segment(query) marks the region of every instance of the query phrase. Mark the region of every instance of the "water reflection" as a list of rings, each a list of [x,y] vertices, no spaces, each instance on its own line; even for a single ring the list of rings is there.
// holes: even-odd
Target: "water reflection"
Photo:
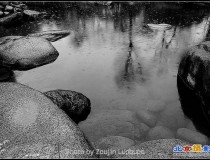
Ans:
[[[60,54],[59,58],[53,63],[31,70],[23,72],[17,77],[17,81],[39,90],[44,91],[55,89],[68,89],[77,91],[86,94],[91,100],[92,108],[92,112],[98,109],[111,109],[115,108],[122,109],[127,109],[136,111],[145,109],[145,104],[151,100],[158,100],[163,102],[170,109],[171,103],[178,104],[178,95],[176,85],[176,75],[180,56],[185,49],[209,38],[209,9],[184,9],[179,5],[169,5],[166,3],[160,3],[148,4],[140,3],[137,5],[129,6],[123,3],[116,2],[109,7],[91,5],[75,3],[64,9],[45,8],[46,11],[55,15],[50,18],[37,21],[17,27],[13,27],[0,30],[2,32],[1,36],[12,35],[26,35],[31,33],[57,29],[72,30],[71,34],[67,37],[52,43]],[[165,28],[159,24],[169,24],[171,27]],[[156,25],[156,28],[151,28],[148,24]],[[176,128],[181,127],[179,126],[172,127]],[[178,112],[173,115],[176,116]]]

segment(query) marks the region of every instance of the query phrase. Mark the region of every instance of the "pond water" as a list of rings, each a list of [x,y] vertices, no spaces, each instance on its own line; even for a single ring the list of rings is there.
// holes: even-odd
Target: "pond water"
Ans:
[[[176,83],[176,79],[179,61],[180,56],[187,47],[192,46],[207,39],[209,27],[209,11],[195,8],[187,10],[175,5],[168,6],[156,3],[151,5],[139,5],[135,7],[126,7],[122,5],[111,7],[98,7],[91,10],[83,5],[79,7],[53,8],[41,8],[35,7],[36,10],[43,10],[52,13],[50,17],[35,21],[5,28],[0,27],[1,37],[11,35],[25,35],[42,31],[65,29],[72,31],[70,35],[58,41],[52,43],[58,51],[60,55],[56,61],[50,64],[41,67],[26,71],[15,71],[15,80],[20,83],[24,84],[41,91],[47,91],[55,89],[66,89],[80,92],[90,98],[92,110],[88,119],[100,112],[104,110],[129,110],[137,113],[145,110],[153,112],[157,118],[155,125],[160,125],[171,129],[174,134],[178,128],[187,127],[190,122],[183,114],[180,105]],[[153,24],[168,24],[168,27],[157,25]]]

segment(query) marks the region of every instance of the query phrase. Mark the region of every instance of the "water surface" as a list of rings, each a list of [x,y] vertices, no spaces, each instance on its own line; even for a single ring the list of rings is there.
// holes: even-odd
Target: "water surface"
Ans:
[[[160,103],[165,106],[164,111],[160,113],[159,118],[165,119],[165,123],[172,124],[171,128],[175,131],[189,122],[184,117],[180,108],[176,83],[176,79],[179,61],[180,56],[186,48],[202,42],[208,38],[209,22],[209,11],[202,9],[183,10],[179,7],[156,3],[151,5],[141,5],[131,8],[123,6],[116,6],[112,8],[104,7],[100,7],[93,9],[73,7],[61,9],[62,8],[36,8],[36,10],[44,10],[51,13],[50,18],[46,18],[39,20],[7,28],[0,27],[1,36],[14,35],[25,35],[36,32],[63,29],[71,30],[71,34],[67,37],[52,43],[60,54],[57,60],[53,63],[27,71],[15,71],[16,81],[41,91],[47,91],[55,89],[66,89],[80,92],[90,98],[92,106],[92,111],[90,116],[103,109],[125,109],[133,111],[140,111],[147,108],[150,102]],[[150,28],[146,24],[160,24],[162,23],[172,25],[168,28]],[[178,122],[177,117],[183,117]]]

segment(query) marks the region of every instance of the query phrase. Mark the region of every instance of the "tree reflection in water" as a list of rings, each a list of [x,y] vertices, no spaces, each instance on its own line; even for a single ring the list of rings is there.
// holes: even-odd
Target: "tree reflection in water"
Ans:
[[[143,84],[148,79],[144,78],[146,77],[144,74],[143,67],[140,61],[139,53],[135,48],[134,44],[133,43],[133,13],[131,10],[131,8],[129,8],[129,31],[128,29],[129,43],[127,53],[122,53],[126,55],[127,55],[125,60],[124,63],[124,69],[119,71],[121,72],[116,77],[116,82],[119,88],[125,88],[130,91],[135,89],[134,84],[137,83]]]

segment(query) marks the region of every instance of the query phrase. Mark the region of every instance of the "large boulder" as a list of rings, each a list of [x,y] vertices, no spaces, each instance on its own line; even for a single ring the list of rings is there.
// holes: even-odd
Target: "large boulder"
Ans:
[[[9,158],[13,159],[18,158],[66,158],[95,158],[97,157],[92,146],[85,137],[77,125],[61,110],[51,101],[45,96],[40,92],[26,86],[20,84],[14,83],[1,83],[0,86],[0,127],[1,133],[0,131],[1,152],[0,159]]]
[[[89,99],[87,97],[80,93],[74,91],[66,90],[54,90],[43,93],[46,95],[44,96],[46,96],[52,100],[58,107],[65,111],[66,114],[76,123],[78,123],[86,119],[90,113],[91,109],[91,103]]]
[[[59,54],[58,52],[49,41],[43,38],[37,37],[31,37],[13,36],[10,36],[6,37],[0,38],[0,65],[11,68],[13,70],[27,70],[47,64],[52,62],[56,60]]]
[[[186,50],[181,58],[181,62],[180,62],[178,71],[177,82],[178,91],[183,112],[187,117],[191,119],[197,130],[201,132],[210,137],[210,42],[206,41],[201,43]]]

